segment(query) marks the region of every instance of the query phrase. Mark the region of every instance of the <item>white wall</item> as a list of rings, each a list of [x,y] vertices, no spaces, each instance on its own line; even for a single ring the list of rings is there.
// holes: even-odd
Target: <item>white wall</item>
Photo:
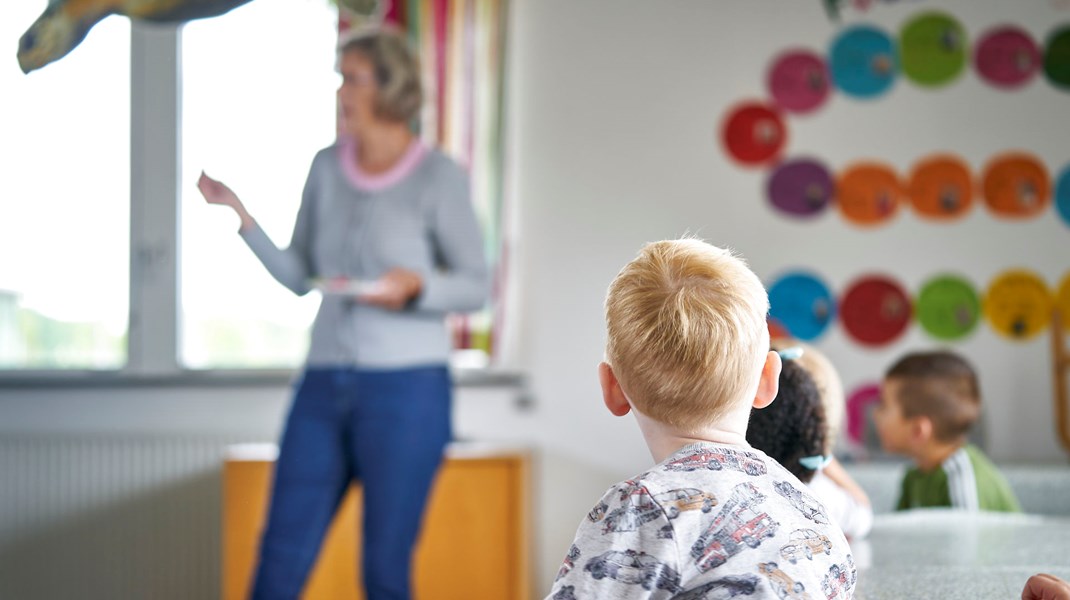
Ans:
[[[510,102],[514,139],[512,160],[518,211],[515,295],[519,322],[510,347],[513,362],[531,372],[537,405],[529,434],[548,457],[538,490],[540,581],[550,581],[577,523],[601,489],[649,464],[649,456],[631,419],[613,419],[601,406],[595,375],[604,340],[601,305],[607,283],[644,242],[690,232],[741,251],[766,281],[792,266],[813,266],[838,294],[852,277],[876,270],[893,275],[914,293],[926,278],[944,270],[961,272],[983,290],[994,275],[1008,267],[1030,267],[1054,285],[1067,273],[1070,230],[1050,211],[1044,217],[1020,223],[1000,222],[980,207],[958,225],[929,225],[906,213],[889,226],[863,232],[831,212],[804,226],[775,215],[764,203],[764,171],[744,170],[729,161],[716,140],[726,108],[742,99],[767,97],[763,82],[768,61],[784,48],[803,45],[824,54],[836,30],[818,0],[678,0],[670,2],[623,0],[518,0],[513,17]],[[790,119],[789,154],[808,152],[823,157],[834,170],[858,155],[884,159],[903,173],[915,159],[943,148],[960,153],[976,171],[995,152],[1018,147],[1038,153],[1055,173],[1068,162],[1067,92],[1056,92],[1041,75],[1022,91],[1002,94],[985,85],[968,69],[956,83],[940,91],[925,91],[900,78],[890,95],[865,103],[837,94],[815,116]],[[980,370],[985,397],[987,450],[999,461],[1064,461],[1051,420],[1052,392],[1048,337],[1017,344],[997,337],[985,323],[969,339],[952,347],[968,355]],[[1070,12],[1046,0],[1008,2],[997,0],[876,2],[867,15],[847,12],[845,21],[873,21],[895,34],[906,17],[926,8],[942,8],[959,18],[971,36],[1001,21],[1019,24],[1042,41],[1056,23],[1070,23]],[[934,345],[915,325],[898,343],[868,351],[849,341],[837,324],[816,342],[841,369],[848,388],[876,378],[901,352]]]
[[[460,436],[526,442],[539,450],[534,482],[536,583],[540,592],[547,590],[578,522],[605,488],[649,465],[649,455],[631,418],[613,419],[601,405],[595,374],[604,341],[601,305],[607,283],[644,242],[690,232],[741,251],[764,279],[793,266],[814,266],[838,293],[853,276],[884,269],[913,291],[926,277],[943,270],[961,271],[981,287],[1005,267],[1028,266],[1054,283],[1064,275],[1070,230],[1052,215],[1014,225],[996,220],[979,208],[958,225],[928,226],[907,213],[885,228],[861,232],[831,213],[806,226],[787,221],[765,208],[763,171],[741,170],[728,160],[715,139],[726,108],[740,99],[765,96],[764,73],[770,57],[787,46],[809,46],[823,53],[836,30],[818,0],[513,0],[509,103],[516,262],[511,283],[513,327],[508,336],[508,363],[531,374],[535,408],[521,413],[502,391],[464,390],[458,399],[454,425]],[[836,94],[816,116],[791,120],[790,153],[810,151],[837,168],[859,154],[882,158],[904,171],[915,158],[942,148],[959,152],[976,170],[992,153],[1015,146],[1036,151],[1054,172],[1070,160],[1065,144],[1070,128],[1065,109],[1070,94],[1056,92],[1040,77],[1024,91],[997,94],[968,72],[947,89],[929,93],[900,80],[891,94],[875,102],[858,102]],[[241,388],[26,391],[0,389],[0,432],[235,432],[266,440],[276,436],[288,391],[276,386]],[[983,323],[970,339],[953,347],[969,355],[981,372],[986,401],[986,449],[1000,461],[1064,461],[1051,424],[1051,382],[1047,337],[1020,344],[1002,340]],[[890,5],[878,1],[865,18],[894,32],[906,17],[925,7],[942,7],[958,17],[972,35],[1001,20],[1020,24],[1041,40],[1055,22],[1070,22],[1070,12],[1047,0],[919,0]],[[899,342],[878,351],[859,349],[836,325],[816,343],[841,367],[847,387],[874,379],[898,353],[933,344],[915,326]]]

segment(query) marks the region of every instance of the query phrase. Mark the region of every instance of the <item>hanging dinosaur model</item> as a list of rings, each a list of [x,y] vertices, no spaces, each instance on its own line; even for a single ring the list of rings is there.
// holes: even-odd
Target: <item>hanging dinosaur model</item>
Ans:
[[[109,15],[116,14],[151,22],[164,23],[179,23],[191,20],[221,15],[251,0],[50,0],[47,8],[22,36],[19,42],[18,59],[20,67],[25,74],[60,59],[76,47],[85,37],[94,25]]]

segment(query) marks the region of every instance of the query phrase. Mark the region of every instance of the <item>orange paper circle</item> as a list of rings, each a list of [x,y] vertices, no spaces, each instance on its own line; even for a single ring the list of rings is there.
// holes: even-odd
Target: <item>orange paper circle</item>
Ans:
[[[875,225],[887,221],[896,214],[904,194],[903,186],[894,170],[889,167],[875,163],[859,163],[849,167],[841,173],[837,181],[836,200],[839,210],[847,220],[859,225]]]
[[[922,160],[914,166],[909,185],[909,198],[916,212],[923,217],[941,220],[949,220],[964,216],[972,208],[973,198],[973,185],[969,168],[962,160],[951,156],[936,156]]]
[[[990,285],[983,303],[983,311],[991,326],[1000,334],[1013,339],[1023,340],[1033,337],[1042,331],[1049,325],[1053,306],[1053,299],[1046,283],[1036,274],[1026,270],[1011,270],[999,275]]]
[[[1025,218],[1035,216],[1044,210],[1051,201],[1051,185],[1047,170],[1043,163],[1035,157],[1024,153],[1013,153],[1003,155],[993,160],[986,166],[983,177],[983,187],[984,201],[991,211],[999,216],[1007,218]]]

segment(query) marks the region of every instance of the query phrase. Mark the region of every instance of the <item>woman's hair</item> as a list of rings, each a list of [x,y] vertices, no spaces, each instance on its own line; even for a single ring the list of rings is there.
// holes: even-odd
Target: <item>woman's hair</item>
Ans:
[[[339,44],[339,56],[355,51],[372,63],[378,90],[376,101],[376,115],[390,121],[407,122],[417,117],[423,104],[423,92],[421,84],[419,61],[402,34],[391,29],[378,28],[358,30],[343,37]]]
[[[754,447],[764,452],[805,483],[811,480],[815,472],[799,463],[801,458],[826,455],[828,434],[825,412],[820,393],[808,370],[795,360],[784,360],[779,382],[779,392],[775,400],[764,409],[752,409],[746,435],[747,441]]]
[[[769,305],[764,286],[743,260],[729,251],[693,238],[649,243],[619,273],[610,286],[605,303],[607,334],[606,357],[624,391],[638,412],[686,433],[700,430],[753,400],[769,349],[769,337],[765,319]]]

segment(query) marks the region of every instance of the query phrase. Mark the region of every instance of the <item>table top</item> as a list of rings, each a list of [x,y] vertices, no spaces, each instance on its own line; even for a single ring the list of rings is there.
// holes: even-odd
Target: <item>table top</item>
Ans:
[[[1070,518],[1002,513],[972,513],[947,509],[925,509],[877,515],[870,536],[851,544],[860,573],[855,597],[861,600],[882,600],[922,598],[1018,599],[1027,577],[1038,572],[1046,572],[1070,580]]]
[[[530,449],[524,446],[489,442],[455,441],[448,444],[445,450],[446,459],[459,460],[476,460],[511,459],[528,457],[531,453]],[[225,450],[224,458],[226,462],[272,462],[277,459],[278,447],[276,443],[244,443],[229,445]]]

